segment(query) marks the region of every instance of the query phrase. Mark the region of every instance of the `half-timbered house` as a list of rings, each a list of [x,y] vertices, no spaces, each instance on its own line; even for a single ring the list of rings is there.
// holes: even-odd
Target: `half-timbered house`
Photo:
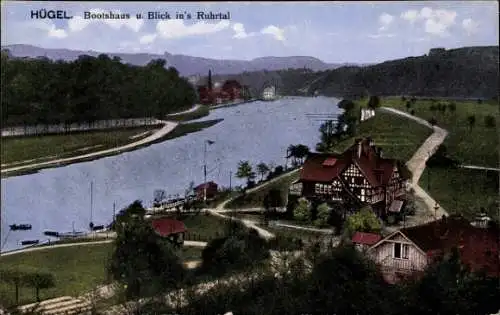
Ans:
[[[459,217],[445,217],[440,220],[418,226],[402,229],[389,235],[370,247],[367,252],[379,267],[386,280],[392,283],[410,277],[417,277],[422,274],[427,266],[435,260],[450,252],[454,247],[458,249],[462,263],[469,266],[472,271],[485,271],[488,275],[498,277],[500,272],[500,257],[497,237],[499,229],[491,228],[480,228],[472,226],[468,221]]]
[[[342,154],[333,154],[313,153],[309,155],[302,168],[299,180],[293,183],[289,193],[299,195],[308,199],[317,199],[328,201],[346,202],[346,199],[357,201],[358,203],[371,205],[378,215],[385,218],[389,210],[393,212],[399,212],[403,204],[401,200],[405,194],[409,173],[399,160],[383,158],[381,149],[375,146],[374,142],[369,138],[356,139],[354,144]]]

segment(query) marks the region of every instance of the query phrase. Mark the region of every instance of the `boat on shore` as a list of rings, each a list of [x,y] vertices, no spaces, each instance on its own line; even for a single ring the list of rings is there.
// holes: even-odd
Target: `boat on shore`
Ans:
[[[59,232],[55,231],[44,231],[44,233],[42,233],[46,236],[57,237],[59,237]]]
[[[21,241],[21,245],[23,246],[32,245],[37,245],[39,242],[39,240],[23,240],[25,241]]]
[[[13,225],[9,225],[9,226],[12,231],[21,230],[30,230],[32,229],[32,225],[30,224],[11,224]]]

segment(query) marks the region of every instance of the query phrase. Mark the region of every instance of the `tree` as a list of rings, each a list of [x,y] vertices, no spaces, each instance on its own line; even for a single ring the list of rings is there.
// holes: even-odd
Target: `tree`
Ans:
[[[487,128],[494,128],[496,125],[495,117],[492,115],[486,115],[484,119],[484,123]]]
[[[367,104],[368,108],[372,109],[376,109],[376,108],[380,107],[380,98],[377,96],[370,96],[369,100]]]
[[[137,217],[143,219],[146,213],[146,211],[142,205],[142,203],[140,200],[136,200],[131,204],[127,207],[121,210],[120,211],[116,216],[116,220],[115,229],[117,225],[120,226],[127,223],[133,217]]]
[[[349,235],[355,234],[353,233],[357,231],[364,232],[379,232],[381,228],[380,222],[377,216],[369,206],[364,206],[366,207],[361,208],[358,212],[348,217],[345,226],[346,233]]]
[[[53,274],[49,272],[39,270],[34,272],[26,274],[25,277],[25,283],[29,286],[35,289],[36,298],[37,302],[40,302],[40,289],[46,289],[51,288],[55,286],[55,279]]]
[[[253,179],[255,178],[255,174],[252,169],[252,167],[249,161],[240,161],[238,164],[238,169],[236,175],[236,177],[241,179],[243,178],[247,179],[247,184]]]
[[[262,181],[264,177],[270,170],[270,169],[267,164],[266,164],[262,162],[256,166],[257,170],[257,173],[261,175],[261,179]]]
[[[467,117],[467,121],[469,125],[469,127],[471,130],[474,126],[476,121],[476,119],[475,115],[470,115]]]
[[[309,221],[311,217],[310,209],[310,205],[308,201],[304,198],[300,198],[296,207],[293,211],[293,218],[299,221]]]
[[[317,212],[316,219],[314,223],[318,226],[324,226],[328,225],[328,221],[330,217],[330,211],[331,213],[330,207],[325,203],[321,203],[317,208]]]
[[[150,224],[141,217],[131,217],[127,223],[117,230],[117,235],[114,248],[108,269],[109,273],[113,279],[120,282],[126,289],[126,295],[127,299],[131,299],[140,297],[144,295],[154,294],[170,288],[176,288],[182,279],[184,274],[182,266],[170,242],[156,235]]]
[[[295,148],[295,155],[297,159],[299,159],[301,164],[304,162],[305,158],[309,155],[310,151],[309,147],[306,147],[308,146],[302,144],[298,144]]]

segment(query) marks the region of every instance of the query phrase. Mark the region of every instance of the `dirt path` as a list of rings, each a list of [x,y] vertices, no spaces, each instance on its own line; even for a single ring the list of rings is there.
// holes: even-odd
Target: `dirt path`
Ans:
[[[184,111],[170,114],[167,115],[167,119],[170,116],[176,116],[184,114],[193,112],[199,109],[201,106],[200,104],[196,104],[196,105],[189,109]]]
[[[417,122],[418,123],[433,129],[433,133],[427,138],[407,163],[407,166],[412,173],[411,187],[413,188],[417,197],[420,198],[427,208],[427,210],[438,218],[440,218],[444,215],[448,217],[448,213],[440,207],[437,211],[434,208],[437,203],[431,196],[418,185],[419,180],[426,166],[426,162],[442,143],[448,134],[446,130],[437,126],[433,126],[425,120],[421,118],[413,116],[405,112],[393,108],[383,107],[381,109],[388,112],[408,118]]]
[[[118,147],[113,148],[96,152],[85,154],[73,157],[67,158],[58,159],[45,162],[36,163],[15,167],[0,170],[2,174],[16,171],[33,169],[34,168],[46,167],[56,165],[62,163],[72,162],[76,162],[80,160],[89,158],[96,157],[131,149],[154,141],[161,138],[172,131],[179,123],[174,122],[158,120],[157,123],[160,124],[165,124],[162,128],[158,130],[151,135],[147,137],[132,143]]]

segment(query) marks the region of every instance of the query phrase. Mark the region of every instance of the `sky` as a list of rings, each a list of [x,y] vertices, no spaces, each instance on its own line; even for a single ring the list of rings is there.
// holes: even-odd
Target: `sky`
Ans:
[[[370,63],[425,54],[433,47],[454,48],[468,46],[499,45],[498,2],[494,1],[357,2],[198,2],[75,2],[53,1],[38,2],[2,1],[1,45],[26,44],[47,48],[61,48],[90,51],[132,53],[179,54],[218,59],[239,59],[246,60],[266,56],[313,56],[326,62],[337,63],[341,62]],[[31,19],[31,11],[40,9],[53,10],[65,10],[72,19]],[[84,19],[84,12],[99,13],[128,13],[131,19]],[[197,20],[197,12],[230,13],[230,20]],[[171,20],[147,19],[147,12],[169,12]],[[177,12],[191,13],[192,19],[174,19]],[[135,18],[138,13],[143,14],[143,19]]]

